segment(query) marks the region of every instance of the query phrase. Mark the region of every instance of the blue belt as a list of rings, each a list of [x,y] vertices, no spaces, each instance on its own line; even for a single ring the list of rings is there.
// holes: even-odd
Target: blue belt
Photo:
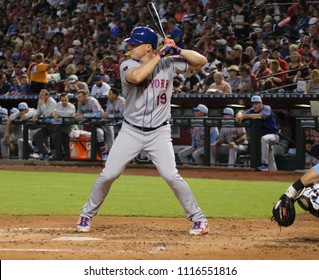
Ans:
[[[166,121],[159,126],[151,128],[146,127],[142,127],[138,126],[132,124],[126,120],[124,120],[124,122],[134,127],[135,128],[145,132],[155,131],[154,130],[158,129],[158,128],[168,124],[168,122]]]

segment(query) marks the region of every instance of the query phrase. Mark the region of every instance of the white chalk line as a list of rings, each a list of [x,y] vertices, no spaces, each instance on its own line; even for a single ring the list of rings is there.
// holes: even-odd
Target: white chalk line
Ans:
[[[145,251],[150,254],[158,254],[167,250],[171,247],[178,246],[191,246],[196,245],[205,246],[210,245],[210,243],[194,242],[168,242],[166,246],[157,246],[163,242],[157,241],[135,240],[124,239],[118,240],[111,239],[113,238],[126,237],[134,237],[134,235],[129,235],[125,236],[121,235],[107,235],[108,239],[90,237],[88,236],[62,236],[48,240],[37,240],[40,242],[48,242],[57,241],[55,242],[72,241],[81,242],[104,241],[110,243],[123,243],[137,245],[142,243],[152,245],[158,245],[153,247],[152,247]],[[121,250],[99,249],[50,249],[42,248],[44,249],[30,248],[0,248],[0,251],[6,251],[29,252],[62,252],[69,253],[67,252],[100,253],[132,253],[143,252],[140,250]],[[11,228],[7,229],[7,232],[11,232],[15,231],[19,232],[32,231],[41,232],[45,234],[43,231],[74,231],[75,233],[75,228],[36,228],[22,227],[20,228]],[[5,230],[1,230],[0,233],[5,233]],[[0,243],[4,241],[0,241]]]
[[[79,252],[88,253],[98,253],[102,252],[121,253],[135,253],[139,251],[125,250],[118,250],[98,249],[77,249],[79,250],[71,249],[52,249],[46,248],[40,249],[34,248],[0,248],[0,251],[5,251],[28,252],[62,252],[71,253],[75,252],[75,253]]]

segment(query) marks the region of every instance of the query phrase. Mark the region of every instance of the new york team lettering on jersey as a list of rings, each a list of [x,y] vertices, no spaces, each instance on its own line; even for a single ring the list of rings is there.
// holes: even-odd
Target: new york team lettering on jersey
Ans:
[[[127,72],[135,68],[140,66],[140,63],[132,59],[127,60],[122,63],[120,67],[120,71],[123,93],[126,103],[126,108],[123,114],[125,119],[130,123],[137,126],[150,128],[159,126],[170,119],[171,113],[171,107],[170,109],[173,84],[173,77],[178,73],[185,73],[188,69],[188,63],[182,58],[178,56],[166,57],[160,61],[153,72],[143,83],[136,85],[127,82],[126,77]]]

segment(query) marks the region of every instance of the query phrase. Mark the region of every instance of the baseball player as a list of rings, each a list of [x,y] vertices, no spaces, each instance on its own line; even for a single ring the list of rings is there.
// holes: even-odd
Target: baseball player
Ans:
[[[252,108],[242,114],[237,114],[236,119],[239,123],[245,119],[261,119],[262,128],[261,129],[261,163],[256,169],[260,171],[264,171],[268,170],[269,157],[274,157],[273,151],[271,146],[279,141],[279,137],[277,133],[278,129],[273,112],[270,106],[263,104],[261,97],[257,95],[251,97]],[[273,163],[274,159],[271,160]]]
[[[31,119],[37,112],[34,108],[29,108],[28,104],[24,102],[22,102],[18,104],[18,111],[11,114],[7,121],[5,133],[5,138],[1,140],[1,149],[3,158],[9,158],[10,154],[10,150],[9,148],[11,144],[12,142],[13,144],[12,133],[12,122],[15,120],[24,120]],[[16,141],[18,148],[18,158],[21,159],[23,158],[23,146],[22,129],[20,125],[15,125],[16,128],[21,130],[14,135],[17,137]],[[28,142],[29,147],[32,148],[32,144],[30,139]]]
[[[228,167],[233,167],[236,161],[238,153],[242,153],[247,152],[248,148],[248,144],[246,130],[244,127],[223,127],[220,129],[220,133],[219,137],[212,146],[212,157],[211,162],[216,164],[216,158],[220,155],[228,155]],[[232,108],[226,107],[223,111],[224,118],[234,118],[234,112]]]
[[[143,150],[148,154],[162,177],[170,187],[186,213],[187,218],[193,222],[193,226],[188,233],[195,235],[199,235],[207,233],[209,229],[207,219],[197,203],[189,187],[177,171],[171,136],[171,129],[169,123],[171,112],[170,108],[174,76],[179,73],[183,73],[191,69],[201,68],[207,61],[205,57],[193,50],[179,49],[171,39],[165,39],[163,48],[154,54],[157,47],[157,34],[151,29],[147,27],[136,27],[124,41],[130,45],[130,59],[123,62],[120,67],[121,82],[126,105],[123,115],[124,119],[122,127],[110,152],[104,168],[95,182],[88,202],[83,206],[81,215],[77,223],[77,231],[86,232],[90,231],[91,220],[98,212],[113,183],[120,175],[127,165],[135,157]]]
[[[111,88],[108,95],[108,99],[106,107],[106,112],[102,113],[102,118],[106,119],[119,118],[123,118],[123,114],[125,107],[125,99],[121,96],[119,96],[119,92],[116,88]],[[114,128],[114,134],[117,135],[119,131],[120,127],[121,126],[117,126],[115,127]]]
[[[5,132],[6,125],[6,121],[8,117],[8,110],[6,108],[2,108],[0,105],[0,140],[2,140],[4,136]]]
[[[83,90],[79,90],[77,95],[78,103],[77,112],[75,116],[76,121],[80,121],[84,119],[84,118],[101,117],[104,111],[103,111],[102,107],[97,99],[88,95],[89,94],[87,91]],[[96,130],[97,136],[97,142],[101,152],[103,161],[106,161],[108,157],[107,154],[106,148],[104,142],[104,133],[103,129],[98,127]]]
[[[181,162],[184,163],[188,162],[189,157],[191,156],[197,164],[204,164],[204,153],[205,135],[205,131],[204,127],[194,127],[192,130],[192,146],[186,148],[182,150],[178,153],[178,156]],[[207,117],[208,113],[208,107],[202,104],[197,105],[199,106],[193,108],[194,113],[195,117],[200,118]],[[211,134],[211,137],[214,137],[213,141],[214,143],[218,136],[218,128],[214,127],[213,126],[210,130]]]
[[[292,225],[295,219],[295,213],[294,202],[297,201],[300,207],[307,211],[311,214],[319,218],[319,163],[313,167],[305,174],[299,179],[289,186],[285,193],[280,196],[279,200],[273,207],[273,215],[272,219],[277,222],[280,226],[284,226],[286,227]]]

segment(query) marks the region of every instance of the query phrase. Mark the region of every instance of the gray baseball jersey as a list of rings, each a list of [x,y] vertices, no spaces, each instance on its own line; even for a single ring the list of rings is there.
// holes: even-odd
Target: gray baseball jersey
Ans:
[[[123,115],[123,114],[125,107],[125,99],[123,97],[119,96],[115,102],[110,102],[112,101],[108,100],[106,108],[106,112],[109,114],[118,114]]]
[[[100,116],[104,112],[102,107],[97,99],[93,97],[88,97],[87,103],[83,104],[78,103],[77,113],[82,114],[84,114],[85,117],[89,117]]]
[[[220,137],[222,137],[223,138],[225,143],[229,143],[234,141],[237,137],[241,135],[246,134],[246,129],[243,127],[222,127],[220,130]],[[248,142],[246,139],[242,144],[247,144]]]
[[[150,128],[159,126],[170,119],[171,113],[171,99],[173,87],[173,78],[178,73],[182,73],[188,71],[188,64],[182,58],[177,56],[178,57],[167,57],[161,60],[156,67],[152,75],[148,77],[145,81],[138,85],[133,85],[126,81],[126,73],[130,70],[139,66],[140,66],[140,63],[132,59],[125,61],[121,64],[120,71],[123,93],[126,103],[126,108],[123,115],[126,120],[130,123],[137,126]]]
[[[29,119],[33,117],[33,116],[37,114],[37,110],[33,108],[29,108],[27,113],[23,116],[25,116],[25,119]],[[10,116],[9,118],[12,120],[20,119],[20,112],[17,112],[11,115]]]

